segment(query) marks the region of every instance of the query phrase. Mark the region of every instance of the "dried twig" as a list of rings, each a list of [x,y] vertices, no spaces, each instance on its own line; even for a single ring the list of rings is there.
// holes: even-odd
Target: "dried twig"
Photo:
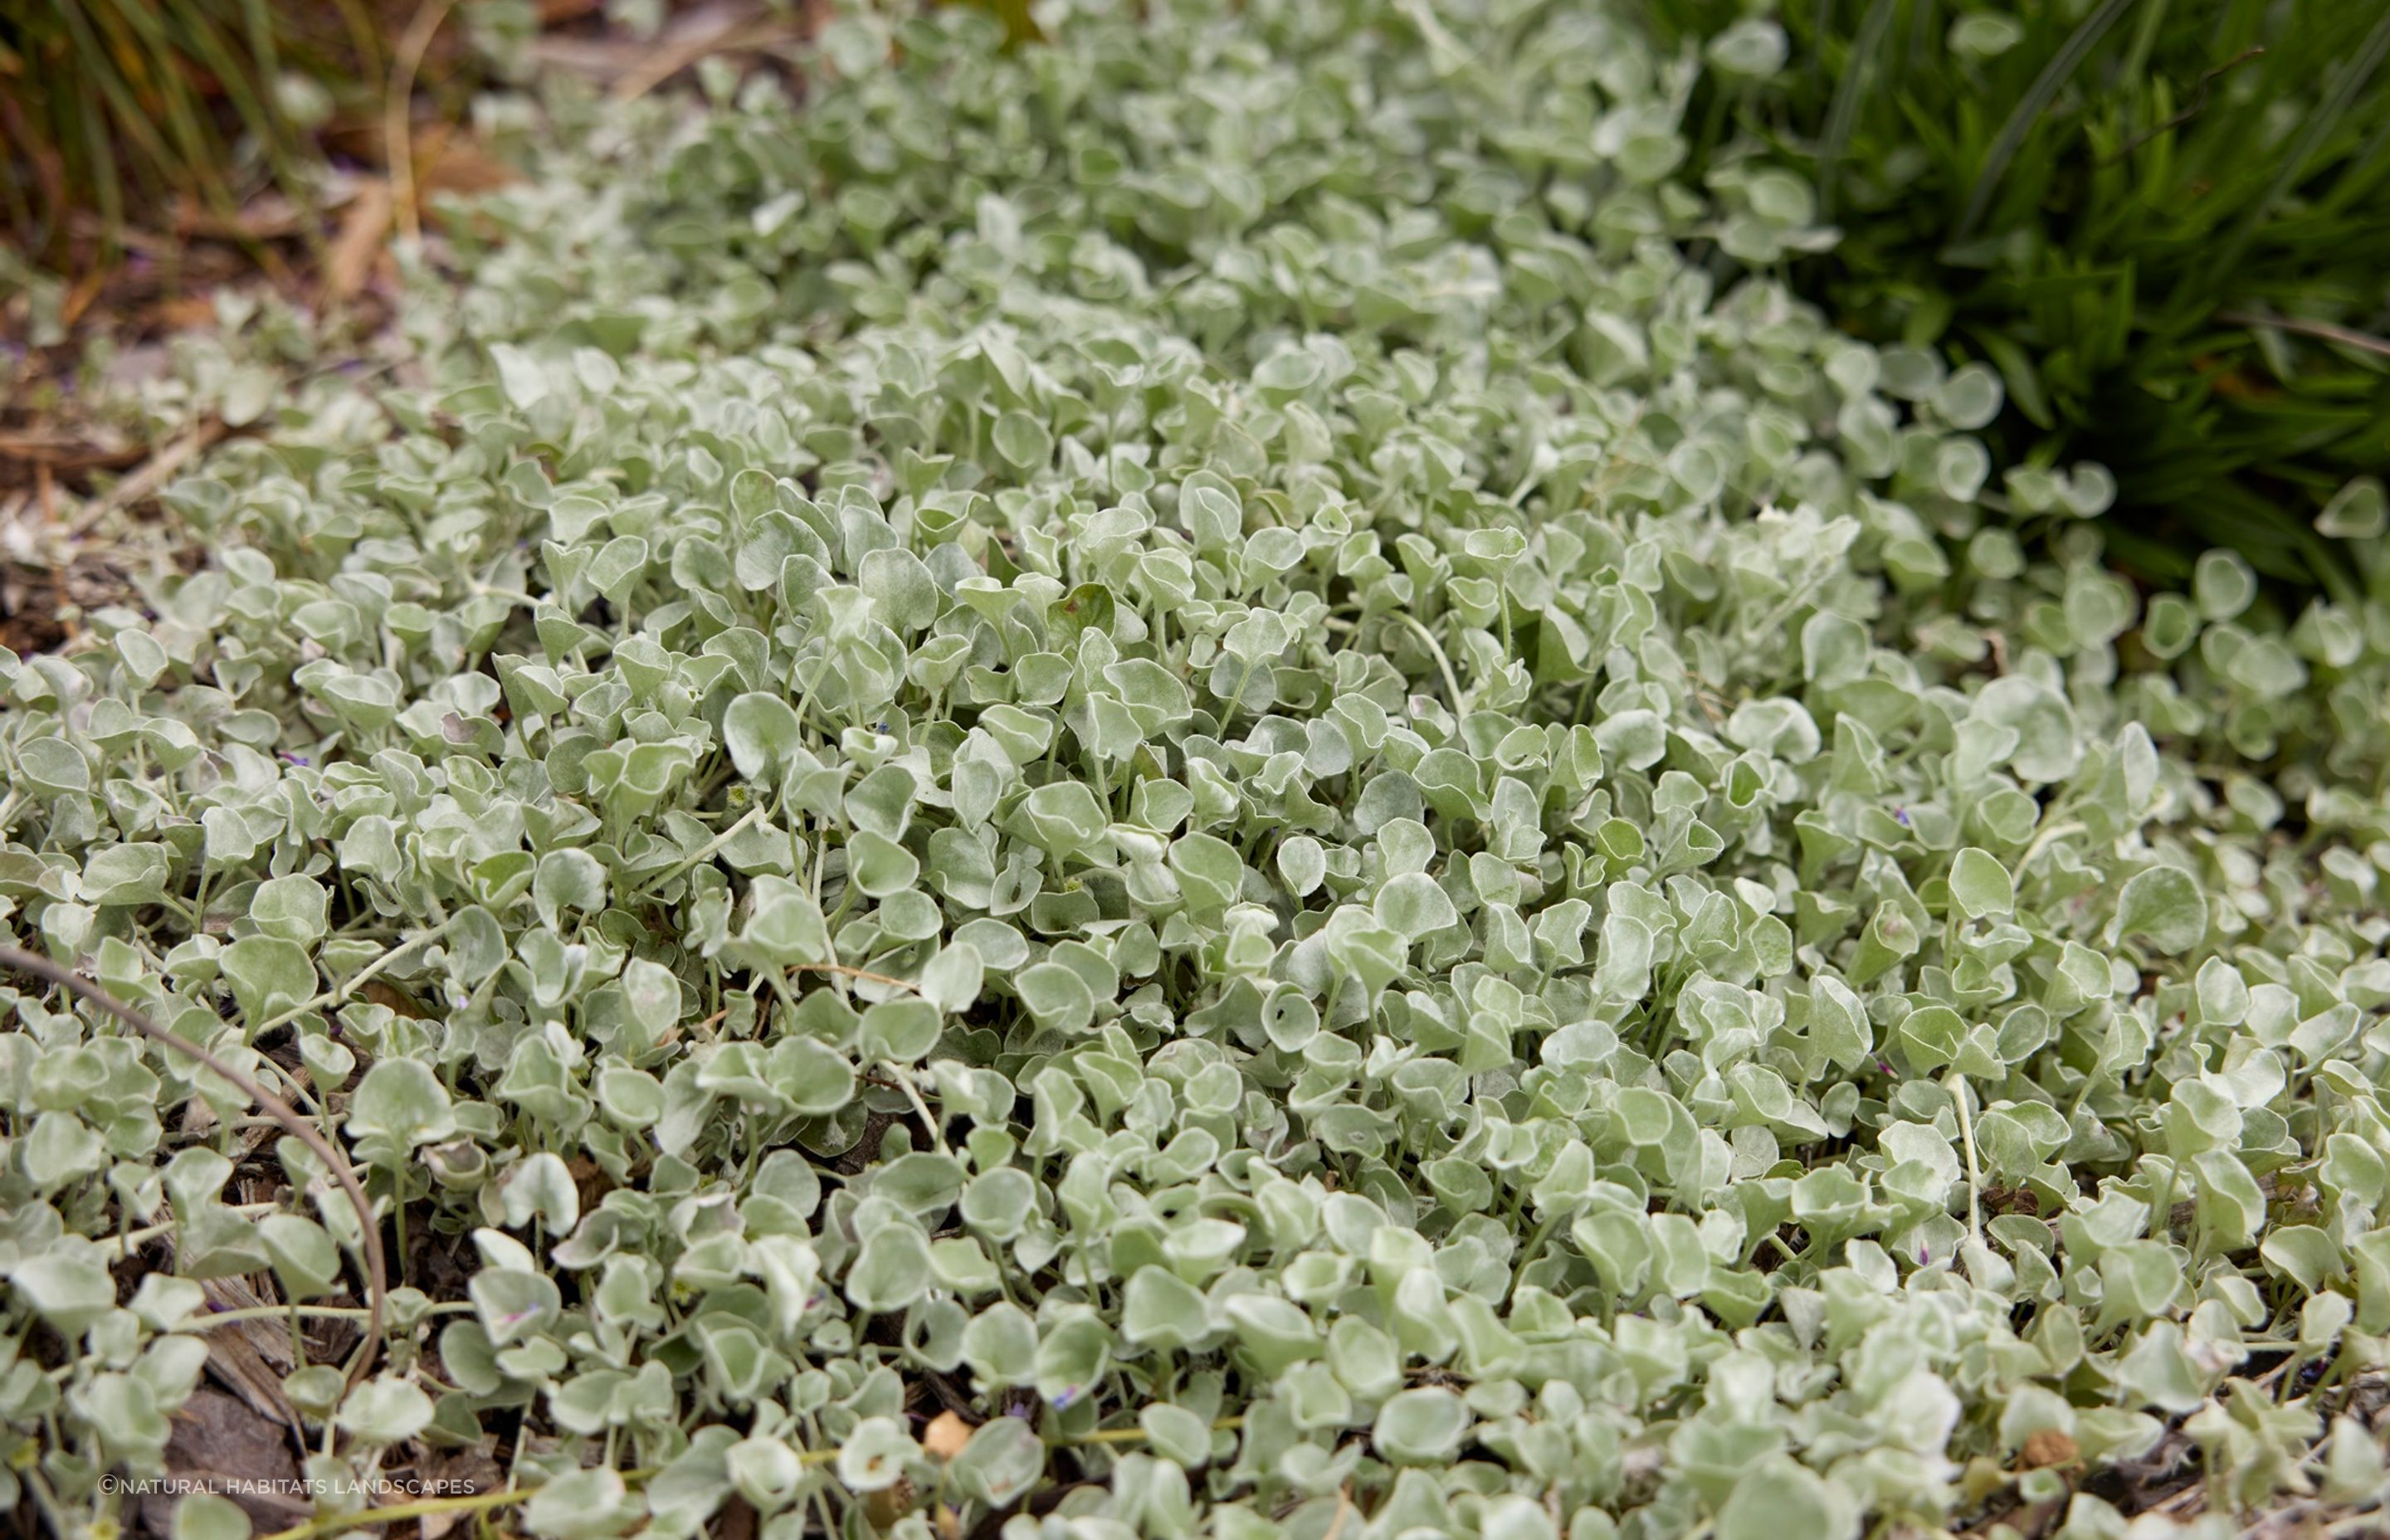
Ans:
[[[1337,1540],[1344,1529],[1349,1516],[1355,1511],[1348,1486],[1341,1487],[1336,1495],[1336,1506],[1322,1540]]]
[[[2216,318],[2219,323],[2254,329],[2267,328],[2300,335],[2390,357],[2390,340],[2331,323],[2293,317],[2227,312],[2218,314]]]
[[[416,77],[434,35],[456,0],[422,0],[398,46],[384,103],[385,155],[391,173],[394,212],[401,234],[409,245],[419,244],[421,233],[411,146],[411,106]]]
[[[725,19],[719,25],[700,30],[676,44],[667,44],[616,81],[611,93],[619,101],[634,101],[686,69],[716,53],[750,48],[802,35],[798,24],[784,19],[756,15],[752,10]]]
[[[394,211],[394,199],[389,182],[375,178],[361,185],[323,265],[322,284],[327,299],[336,305],[352,299],[364,289],[387,238]]]
[[[159,449],[148,460],[124,477],[103,496],[93,500],[66,526],[70,534],[79,536],[86,533],[109,513],[134,507],[158,493],[185,465],[225,436],[229,429],[221,419],[210,417]]]
[[[789,966],[790,971],[824,972],[865,982],[901,988],[918,994],[920,987],[914,982],[846,965],[834,963],[796,963]]]
[[[310,1123],[248,1075],[204,1048],[154,1023],[142,1012],[58,963],[12,945],[0,945],[0,967],[45,981],[120,1020],[142,1034],[204,1067],[238,1089],[321,1160],[342,1188],[358,1219],[364,1253],[363,1266],[369,1302],[365,1349],[350,1368],[349,1380],[353,1385],[370,1368],[381,1338],[387,1301],[384,1255],[371,1204],[345,1155]]]

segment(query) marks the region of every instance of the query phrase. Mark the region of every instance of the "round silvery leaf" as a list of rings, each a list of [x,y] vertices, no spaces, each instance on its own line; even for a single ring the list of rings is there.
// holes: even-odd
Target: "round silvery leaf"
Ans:
[[[1058,1410],[1065,1409],[1097,1386],[1111,1364],[1112,1328],[1088,1309],[1073,1310],[1041,1334],[1035,1355],[1035,1384],[1039,1394]]]
[[[739,775],[750,780],[763,779],[777,768],[790,764],[803,750],[802,727],[793,707],[776,695],[750,691],[734,699],[725,714],[723,727],[725,744]]]
[[[999,1416],[981,1424],[951,1464],[951,1472],[967,1495],[994,1508],[1008,1505],[1029,1488],[1046,1469],[1046,1448],[1026,1420]]]
[[[1090,789],[1078,781],[1058,781],[1037,789],[1022,803],[1022,812],[1032,838],[1051,853],[1067,855],[1088,850],[1101,837],[1109,821]]]
[[[621,1475],[609,1468],[577,1469],[544,1483],[522,1508],[523,1523],[533,1534],[556,1540],[590,1540],[621,1533],[637,1516]]]
[[[90,786],[90,764],[70,741],[58,738],[41,738],[23,743],[16,751],[22,782],[40,793],[51,797],[87,790]]]
[[[113,1307],[114,1291],[106,1270],[97,1257],[82,1251],[60,1248],[19,1262],[9,1272],[9,1280],[17,1293],[64,1334],[75,1334]]]
[[[908,1223],[892,1222],[880,1225],[865,1237],[845,1278],[844,1290],[856,1310],[876,1313],[902,1311],[921,1296],[931,1284],[931,1259],[927,1238]]]
[[[907,1465],[922,1457],[919,1445],[893,1418],[873,1417],[860,1421],[841,1445],[835,1465],[840,1479],[852,1492],[867,1493],[884,1490],[904,1480]]]
[[[501,1348],[531,1338],[552,1324],[560,1307],[560,1293],[554,1280],[540,1273],[487,1267],[474,1275],[468,1288],[491,1346]]]
[[[1960,851],[1952,861],[1949,882],[1953,901],[1968,918],[1976,919],[2009,914],[2014,906],[2013,884],[2006,868],[1988,852],[1972,847]]]
[[[779,1439],[750,1437],[733,1445],[723,1457],[732,1484],[763,1514],[774,1513],[794,1501],[801,1494],[808,1470],[798,1453]]]
[[[342,1405],[344,1395],[352,1394],[339,1367],[331,1365],[312,1365],[288,1375],[283,1381],[284,1392],[294,1406],[312,1417],[322,1418]]]
[[[1128,1290],[1121,1309],[1121,1334],[1135,1343],[1176,1351],[1197,1344],[1212,1333],[1212,1315],[1201,1292],[1165,1267],[1142,1267],[1128,1277]]]
[[[1060,963],[1043,962],[1032,965],[1014,978],[1014,987],[1022,1002],[1041,1024],[1064,1031],[1084,1030],[1092,1020],[1096,1000],[1080,973]]]
[[[337,1245],[322,1226],[298,1214],[275,1213],[259,1220],[258,1231],[285,1290],[291,1299],[304,1300],[330,1292],[338,1286],[341,1267]]]
[[[2134,936],[2144,938],[2160,953],[2177,954],[2191,949],[2206,934],[2209,918],[2206,899],[2194,877],[2173,866],[2153,866],[2136,874],[2126,882],[2118,898],[2116,915],[2111,928],[2112,939]]]
[[[1381,925],[1413,941],[1458,922],[1458,911],[1440,885],[1423,872],[1409,872],[1392,879],[1373,900],[1373,912]]]
[[[500,1185],[501,1203],[508,1226],[519,1229],[537,1219],[551,1236],[569,1234],[579,1221],[581,1210],[579,1191],[562,1159],[551,1151],[538,1152],[520,1162],[504,1177]]]
[[[2010,674],[1991,682],[1976,697],[1974,710],[1976,716],[2016,732],[2019,740],[2007,758],[2018,775],[2030,780],[2055,783],[2072,773],[2082,754],[2073,709],[2052,689],[2023,675]]]
[[[414,1436],[431,1421],[434,1408],[430,1396],[413,1382],[383,1376],[356,1386],[341,1404],[339,1418],[341,1428],[366,1443],[389,1444],[401,1443]]]
[[[1838,1484],[1819,1476],[1782,1456],[1773,1456],[1742,1474],[1719,1513],[1716,1529],[1719,1540],[1850,1540],[1858,1531],[1860,1505]]]
[[[171,1540],[248,1540],[253,1531],[248,1513],[228,1497],[207,1492],[195,1492],[183,1496],[175,1506],[172,1521]]]
[[[739,935],[739,948],[768,965],[780,967],[829,960],[830,949],[827,927],[818,906],[806,892],[786,879],[767,875],[757,879],[752,891],[749,917]]]
[[[970,943],[958,941],[943,947],[922,969],[917,982],[922,996],[942,1011],[957,1014],[967,1010],[980,998],[984,965],[981,954]]]
[[[561,848],[548,853],[539,860],[531,888],[544,923],[554,929],[561,914],[568,909],[587,913],[602,908],[609,889],[604,869],[586,851]]]
[[[292,941],[257,935],[234,942],[220,954],[219,965],[242,1012],[255,1025],[309,1000],[315,994],[318,975],[304,947]]]
[[[428,1066],[413,1059],[393,1059],[378,1061],[361,1080],[350,1102],[347,1125],[352,1136],[382,1141],[403,1153],[418,1145],[445,1138],[455,1132],[456,1125],[448,1092]]]
[[[1473,1419],[1465,1404],[1450,1392],[1434,1386],[1404,1391],[1390,1397],[1381,1408],[1372,1430],[1374,1446],[1389,1460],[1403,1465],[1431,1465],[1445,1462],[1456,1454]]]

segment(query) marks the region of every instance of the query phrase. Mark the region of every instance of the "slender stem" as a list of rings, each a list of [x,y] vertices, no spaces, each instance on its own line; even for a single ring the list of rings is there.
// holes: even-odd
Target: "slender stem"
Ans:
[[[2062,820],[2051,823],[2038,832],[2018,859],[2016,870],[2021,878],[2035,856],[2052,840],[2085,831],[2085,825],[2074,820]]]
[[[935,1151],[942,1156],[947,1152],[941,1130],[941,1120],[932,1113],[916,1084],[907,1067],[884,1061],[893,1077],[900,1086],[920,1118]]]
[[[919,986],[914,982],[842,964],[823,962],[788,964],[788,971],[824,972],[865,982],[901,988],[916,993],[919,993]]]
[[[178,1329],[191,1330],[209,1329],[221,1325],[275,1317],[289,1313],[312,1318],[360,1320],[369,1316],[369,1311],[361,1307],[327,1306],[308,1304],[244,1307],[199,1315],[182,1324]],[[425,1313],[429,1315],[455,1314],[473,1311],[476,1307],[469,1302],[454,1301],[432,1304]]]
[[[255,1028],[251,1036],[261,1036],[312,1012],[343,1004],[365,985],[409,952],[445,934],[467,911],[462,909],[391,948],[340,986],[276,1015]]]
[[[409,246],[419,245],[421,233],[412,156],[410,116],[415,80],[434,34],[452,7],[455,0],[422,0],[397,47],[384,104],[385,156],[392,173],[394,211],[401,233]]]
[[[265,1540],[310,1540],[314,1536],[339,1533],[362,1525],[389,1523],[435,1515],[481,1511],[527,1502],[545,1489],[545,1484],[451,1497],[436,1498],[366,1509],[359,1512],[324,1516],[268,1535]],[[655,1471],[643,1469],[621,1473],[625,1482],[648,1480]]]
[[[1141,1426],[1096,1431],[1068,1441],[1073,1444],[1145,1441],[1150,1436]],[[1244,1419],[1241,1416],[1230,1416],[1214,1419],[1212,1426],[1214,1431],[1238,1429],[1242,1426]]]
[[[251,1078],[204,1048],[150,1021],[145,1014],[58,963],[11,945],[0,945],[0,967],[42,980],[119,1019],[138,1033],[209,1070],[238,1090],[324,1162],[353,1207],[360,1226],[364,1273],[369,1300],[365,1346],[350,1370],[349,1380],[353,1385],[372,1364],[386,1316],[387,1292],[382,1248],[372,1208],[347,1158],[324,1134]]]
[[[2330,323],[2294,317],[2268,315],[2225,311],[2217,315],[2217,322],[2255,329],[2265,328],[2303,335],[2390,357],[2390,340]]]
[[[1439,670],[1456,716],[1466,714],[1468,708],[1452,665],[1443,648],[1431,630],[1415,616],[1405,610],[1394,610],[1394,617],[1411,628],[1428,647]]]
[[[627,897],[637,897],[677,876],[708,861],[760,818],[767,810],[765,802],[758,802],[746,814],[695,852],[656,875],[642,881]]]
[[[1954,1070],[1948,1077],[1947,1086],[1953,1097],[1960,1133],[1969,1183],[1969,1227],[1972,1238],[1980,1244],[1983,1240],[1980,1203],[1982,1182],[1976,1144],[1973,1134],[1965,1076]]]

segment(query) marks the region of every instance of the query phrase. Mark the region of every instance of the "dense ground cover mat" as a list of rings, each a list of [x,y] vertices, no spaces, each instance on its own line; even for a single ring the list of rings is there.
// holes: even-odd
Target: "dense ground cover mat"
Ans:
[[[453,222],[453,276],[421,266],[389,368],[275,372],[289,317],[238,314],[149,397],[161,417],[239,396],[252,421],[165,493],[199,555],[55,655],[2,658],[0,900],[10,933],[287,1101],[315,1144],[189,1058],[30,976],[0,1036],[3,1499],[71,1534],[165,1521],[185,1540],[344,1531],[382,1477],[470,1485],[393,1510],[430,1537],[482,1522],[566,1540],[693,1534],[1804,1540],[1996,1527],[2101,1538],[2192,1516],[2371,1522],[2390,1293],[2385,759],[2390,618],[2382,589],[2281,614],[2240,558],[2209,554],[2181,592],[2141,592],[2099,561],[2105,471],[1992,464],[1998,374],[1844,337],[1760,265],[1817,236],[1812,191],[1780,168],[1683,186],[1681,115],[1701,68],[1598,6],[1247,3],[1041,7],[1046,41],[1008,50],[983,14],[839,15],[803,84],[710,73],[706,100],[517,110],[539,173]],[[136,1504],[117,1478],[208,1474],[177,1441],[202,1396],[322,1511],[235,1493]],[[391,1291],[371,1298],[344,1163],[375,1206]],[[2330,516],[2379,529],[2383,489],[2356,481]],[[2029,556],[2019,509],[2067,526]]]

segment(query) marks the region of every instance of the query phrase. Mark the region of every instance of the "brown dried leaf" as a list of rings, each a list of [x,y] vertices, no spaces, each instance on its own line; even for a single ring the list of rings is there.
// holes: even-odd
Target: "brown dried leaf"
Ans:
[[[363,290],[387,241],[394,211],[392,190],[387,181],[377,178],[361,183],[344,215],[339,233],[328,251],[324,264],[323,286],[327,298],[334,302],[348,301]]]
[[[954,1410],[945,1410],[931,1420],[921,1435],[921,1444],[925,1451],[937,1459],[950,1460],[959,1454],[968,1443],[972,1433],[971,1426]]]
[[[520,173],[484,150],[469,135],[442,124],[431,124],[414,135],[412,150],[418,203],[439,193],[472,194],[489,191],[521,181]]]

